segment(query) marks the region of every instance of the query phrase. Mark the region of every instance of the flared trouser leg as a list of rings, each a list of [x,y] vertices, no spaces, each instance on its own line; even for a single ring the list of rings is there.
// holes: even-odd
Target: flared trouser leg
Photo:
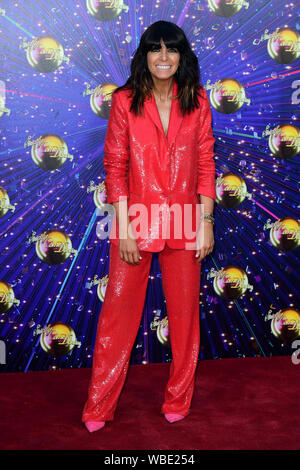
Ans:
[[[170,376],[165,390],[164,401],[161,408],[161,413],[175,413],[185,416],[189,414],[191,401],[193,395],[200,343],[199,303],[201,263],[197,263],[194,250],[185,250],[171,249],[166,245],[165,249],[159,253],[159,261],[162,274],[162,281],[168,317],[169,334],[172,352],[172,361],[170,367]]]
[[[104,299],[98,322],[93,358],[92,373],[88,391],[88,397],[82,413],[82,422],[91,421],[109,421],[114,419],[114,414],[127,374],[131,353],[137,334],[143,311],[152,256],[152,252],[140,251],[142,258],[141,263],[137,265],[128,264],[120,258],[118,245],[110,244],[110,260],[108,281]]]

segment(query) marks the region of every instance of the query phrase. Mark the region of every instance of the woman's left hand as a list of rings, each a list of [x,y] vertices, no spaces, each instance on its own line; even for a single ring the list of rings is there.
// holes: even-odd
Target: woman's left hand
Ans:
[[[197,263],[201,262],[204,258],[206,256],[210,253],[212,252],[214,245],[214,239],[213,224],[209,222],[205,221],[204,220],[203,227],[203,245],[196,250]]]

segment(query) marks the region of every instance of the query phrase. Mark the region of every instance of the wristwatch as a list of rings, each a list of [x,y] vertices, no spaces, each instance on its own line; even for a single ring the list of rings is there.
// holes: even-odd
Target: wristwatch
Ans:
[[[204,213],[204,216],[200,218],[202,219],[200,220],[204,220],[209,222],[213,224],[214,224],[214,220],[215,220],[213,216],[212,215],[208,213]]]

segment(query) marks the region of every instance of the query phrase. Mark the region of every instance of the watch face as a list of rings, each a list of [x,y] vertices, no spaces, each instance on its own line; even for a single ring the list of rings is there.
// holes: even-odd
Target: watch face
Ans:
[[[214,222],[214,218],[211,216],[204,216],[204,220],[209,222],[213,224]]]

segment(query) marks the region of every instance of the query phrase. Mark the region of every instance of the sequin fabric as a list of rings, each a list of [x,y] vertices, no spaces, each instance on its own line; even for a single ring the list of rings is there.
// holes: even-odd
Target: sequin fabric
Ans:
[[[175,238],[174,217],[170,216],[170,209],[173,204],[179,204],[184,215],[184,204],[192,204],[190,227],[195,227],[197,214],[195,206],[199,203],[197,193],[216,199],[215,182],[214,139],[211,124],[212,118],[208,95],[203,87],[199,97],[200,107],[192,113],[183,116],[180,111],[178,98],[172,102],[167,136],[165,135],[154,96],[148,97],[144,103],[144,116],[135,116],[129,111],[130,105],[129,91],[123,90],[113,94],[104,147],[104,168],[106,173],[105,182],[108,204],[127,198],[128,211],[133,204],[142,203],[147,208],[147,229],[145,235],[136,238],[140,250],[155,252],[161,251],[166,244],[172,248],[184,249],[192,239],[183,227],[181,238]],[[117,246],[119,242],[119,230],[117,221],[114,217],[109,240]],[[161,208],[160,212],[150,212],[153,204]],[[173,97],[178,93],[178,85],[174,80]],[[170,231],[163,227],[170,224]],[[130,215],[130,221],[134,219],[135,215]]]
[[[140,265],[131,265],[121,260],[118,247],[111,243],[110,250],[109,278],[99,319],[94,352],[92,373],[89,385],[88,397],[82,413],[82,421],[109,421],[114,419],[115,411],[127,375],[131,352],[141,320],[147,288],[152,256],[151,252],[141,251],[142,260]],[[162,413],[176,413],[184,416],[188,415],[194,390],[196,369],[198,362],[200,336],[199,317],[199,302],[201,263],[197,263],[194,252],[182,249],[174,250],[167,245],[159,254],[159,263],[161,268],[163,288],[167,306],[169,334],[172,350],[172,359],[169,377],[165,390],[163,402],[157,405]]]

